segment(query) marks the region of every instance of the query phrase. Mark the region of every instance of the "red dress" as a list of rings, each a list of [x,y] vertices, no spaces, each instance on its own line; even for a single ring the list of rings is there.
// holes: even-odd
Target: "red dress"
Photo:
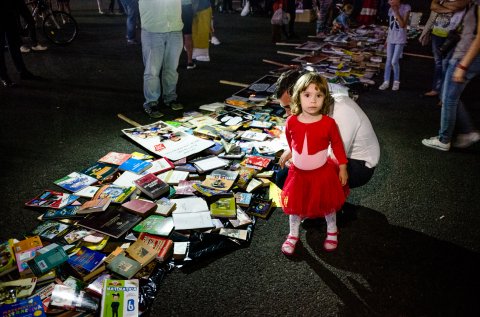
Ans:
[[[348,187],[342,187],[338,174],[338,165],[331,160],[327,152],[330,143],[339,164],[346,164],[347,160],[342,140],[334,119],[324,115],[320,121],[309,123],[303,123],[298,120],[298,116],[292,115],[287,119],[285,133],[292,155],[293,164],[291,165],[281,196],[284,213],[311,218],[323,217],[340,209],[343,205],[348,194]]]
[[[377,13],[377,0],[363,0],[362,8],[360,13],[358,17],[357,18],[358,23],[365,25],[375,24],[375,21]]]

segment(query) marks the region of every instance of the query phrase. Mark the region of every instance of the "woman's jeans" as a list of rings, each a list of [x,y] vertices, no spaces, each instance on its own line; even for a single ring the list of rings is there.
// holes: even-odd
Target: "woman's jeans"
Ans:
[[[455,128],[457,128],[457,133],[463,134],[472,132],[474,128],[471,118],[460,98],[466,86],[470,81],[472,79],[480,73],[480,55],[478,55],[469,66],[466,72],[465,78],[465,82],[454,82],[452,79],[453,74],[459,62],[459,59],[452,59],[450,60],[446,71],[441,95],[442,105],[441,118],[439,134],[439,140],[444,143],[449,143],[452,139]]]

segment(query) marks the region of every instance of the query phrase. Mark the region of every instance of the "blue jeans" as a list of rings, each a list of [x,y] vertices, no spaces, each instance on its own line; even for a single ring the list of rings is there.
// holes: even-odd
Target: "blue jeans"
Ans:
[[[447,56],[443,57],[440,51],[440,48],[443,44],[447,38],[437,36],[432,34],[431,36],[432,42],[432,52],[433,54],[435,67],[434,68],[434,75],[432,83],[432,90],[439,92],[441,90],[445,73],[448,66],[448,62],[451,57],[453,53],[453,49]]]
[[[143,62],[145,67],[144,72],[144,89],[145,104],[154,101],[158,101],[163,92],[163,101],[166,103],[177,100],[176,87],[178,80],[178,75],[177,68],[179,63],[179,59],[183,45],[183,37],[181,31],[158,33],[148,32],[142,28],[141,36],[142,46]],[[160,87],[161,80],[162,91]],[[160,72],[162,74],[160,80]]]
[[[393,44],[387,43],[387,57],[385,65],[384,81],[390,81],[391,71],[393,66],[393,81],[399,81],[400,77],[400,69],[399,60],[403,52],[403,47],[404,49],[405,44]]]
[[[441,118],[439,134],[440,142],[447,143],[451,141],[455,128],[457,128],[457,132],[462,134],[472,132],[474,128],[471,118],[460,98],[466,86],[470,81],[472,79],[480,73],[480,56],[478,54],[466,71],[465,82],[458,83],[452,80],[452,76],[459,61],[458,59],[451,59],[447,68],[442,89],[441,99],[443,104],[441,114]]]
[[[139,7],[138,0],[121,0],[121,2],[127,14],[126,27],[127,25],[127,39],[130,40],[135,40],[136,36],[136,22],[138,17],[139,11]]]

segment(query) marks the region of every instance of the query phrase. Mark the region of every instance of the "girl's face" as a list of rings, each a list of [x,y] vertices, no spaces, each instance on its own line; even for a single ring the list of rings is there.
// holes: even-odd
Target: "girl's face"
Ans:
[[[389,0],[388,2],[390,6],[399,6],[400,4],[400,0]]]
[[[315,84],[311,83],[300,95],[301,108],[303,113],[313,116],[319,115],[322,108],[325,96],[319,89]]]

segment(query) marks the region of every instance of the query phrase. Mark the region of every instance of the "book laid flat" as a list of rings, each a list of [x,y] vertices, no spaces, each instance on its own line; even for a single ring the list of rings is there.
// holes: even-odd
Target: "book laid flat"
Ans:
[[[120,254],[113,259],[112,262],[107,265],[107,268],[111,271],[125,278],[130,279],[142,268],[141,264],[137,261],[122,254]]]
[[[72,192],[76,192],[85,188],[86,187],[91,185],[97,182],[97,179],[87,175],[77,172],[73,172],[62,178],[55,181],[54,182],[56,185],[62,187],[62,188]]]
[[[35,276],[39,277],[47,273],[58,266],[70,259],[62,246],[52,242],[52,244],[37,250],[35,257],[27,262],[28,265],[34,274]]]
[[[105,256],[102,252],[91,250],[86,247],[82,247],[68,259],[68,263],[74,268],[80,270],[84,270],[90,272],[94,271],[97,268],[104,262]]]
[[[94,312],[97,310],[99,306],[98,299],[94,297],[83,291],[78,291],[68,286],[64,285],[56,285],[52,293],[50,305],[68,310]]]
[[[195,191],[196,191],[193,187],[194,184],[198,184],[202,182],[198,180],[181,180],[178,185],[178,186],[175,187],[176,193],[176,195],[186,195],[191,196],[195,195]]]
[[[210,212],[212,217],[221,218],[236,218],[236,206],[235,197],[223,197],[210,204]]]
[[[15,256],[13,250],[13,239],[11,239],[7,241],[0,242],[0,257],[3,261],[0,261],[0,276],[1,276],[10,272],[14,270],[15,268]]]
[[[170,216],[175,206],[175,203],[171,202],[171,200],[165,197],[162,197],[162,198],[156,201],[157,207],[156,211],[155,209],[155,214],[157,214],[165,217]]]
[[[194,164],[196,168],[200,171],[205,172],[210,171],[216,169],[222,168],[228,165],[229,161],[213,156],[215,157],[211,157],[200,159],[193,161]]]
[[[24,298],[30,296],[33,292],[37,283],[37,277],[33,277],[31,278],[26,278],[10,281],[4,282],[0,282],[0,304],[9,303],[16,300],[16,298]]]
[[[77,212],[79,214],[86,214],[105,211],[109,206],[112,200],[109,196],[104,198],[97,199],[93,199],[84,203],[80,207]]]
[[[245,229],[221,228],[219,234],[222,235],[229,236],[227,237],[243,240],[247,240],[248,238],[248,230]]]
[[[31,200],[25,203],[26,206],[33,207],[40,207],[58,209],[62,208],[72,203],[79,198],[79,196],[56,191],[46,190],[42,192],[42,193]]]
[[[185,171],[175,170],[169,170],[169,171],[159,174],[158,177],[159,178],[164,182],[171,185],[177,185],[181,180],[185,180],[188,178],[189,172]]]
[[[214,227],[208,206],[205,200],[199,197],[187,197],[189,198],[172,199],[172,201],[176,203],[176,209],[172,213],[175,229],[176,230],[201,229],[204,228],[212,228]]]
[[[70,205],[60,209],[50,209],[46,211],[43,215],[42,219],[45,220],[59,219],[78,218],[82,218],[85,216],[84,215],[77,213],[80,206],[78,206]]]
[[[95,213],[84,219],[81,219],[78,223],[79,226],[89,229],[91,229],[115,238],[118,238],[124,234],[139,222],[142,218],[139,216],[125,211],[113,210],[107,210],[106,212],[100,213]]]
[[[172,217],[164,217],[160,215],[151,215],[142,221],[131,230],[138,232],[144,232],[156,235],[163,236],[169,236],[172,231],[174,227],[174,223]]]
[[[237,208],[237,212],[236,219],[229,219],[229,221],[232,225],[235,229],[236,228],[248,225],[254,222],[252,220],[248,215],[242,208],[238,207]]]
[[[209,175],[208,174],[202,184],[205,188],[206,187],[218,190],[228,191],[233,185],[235,181],[239,174],[239,171],[233,171],[221,169],[217,169],[212,171]]]
[[[149,201],[141,199],[133,199],[123,204],[122,203],[122,207],[129,211],[134,213],[142,217],[145,217],[153,213],[157,208],[157,204],[151,201]]]
[[[261,218],[263,219],[267,219],[270,215],[274,208],[272,208],[273,204],[271,199],[266,199],[254,197],[249,207],[247,208],[246,213],[252,216],[256,216]]]
[[[107,181],[110,177],[111,179],[115,173],[118,169],[117,165],[110,164],[106,163],[96,162],[89,166],[80,172],[84,174],[94,178],[98,181],[101,182]]]
[[[153,161],[151,161],[152,165],[147,171],[149,173],[157,174],[160,173],[167,171],[174,168],[174,166],[172,162],[166,158],[161,158]]]
[[[149,173],[134,181],[135,186],[146,195],[152,199],[156,199],[165,194],[169,193],[171,187],[165,182],[156,176],[152,173]]]
[[[133,128],[123,129],[122,132],[128,137],[150,151],[160,156],[165,157],[172,161],[175,161],[200,152],[214,144],[212,141],[199,138],[184,132],[180,129],[171,126],[162,121],[159,121],[154,123]]]
[[[19,299],[16,303],[4,304],[0,305],[0,316],[11,316],[20,317],[24,316],[25,317],[30,316],[41,317],[45,317],[47,316],[43,307],[42,301],[39,296],[34,296],[28,299]]]
[[[70,225],[64,223],[51,220],[48,220],[42,223],[41,223],[30,232],[29,236],[38,236],[43,239],[50,241],[52,241],[60,238],[70,229]]]
[[[241,163],[244,165],[249,165],[258,167],[262,168],[266,168],[272,160],[271,158],[260,156],[249,156]]]
[[[71,244],[80,240],[88,236],[94,232],[94,231],[82,228],[78,229],[75,229],[67,233],[63,238],[67,243]]]
[[[118,186],[111,184],[107,184],[109,185],[103,185],[96,193],[93,198],[94,199],[99,199],[109,197],[112,199],[112,203],[122,203],[135,192],[136,188],[135,186],[128,187],[124,187]]]
[[[152,163],[145,161],[133,158],[129,158],[129,159],[122,163],[118,168],[119,170],[124,171],[130,171],[135,173],[140,174],[152,166]]]
[[[139,305],[138,301],[139,297],[139,279],[123,280],[105,279],[103,290],[103,295],[101,303],[100,317],[120,316],[125,317],[139,317]]]
[[[98,160],[98,162],[101,162],[116,165],[120,165],[131,157],[131,154],[115,152],[110,152]]]
[[[238,206],[247,207],[249,206],[253,195],[252,193],[238,192],[237,191],[234,195],[236,200],[236,203]]]
[[[143,232],[139,234],[138,240],[142,240],[156,250],[157,254],[156,255],[156,259],[161,262],[166,261],[171,255],[173,248],[173,241],[164,237]]]
[[[148,244],[144,241],[138,238],[131,246],[126,249],[127,254],[132,258],[141,264],[143,268],[156,258],[157,252],[152,246]]]
[[[96,296],[102,296],[103,292],[103,288],[104,282],[107,279],[111,279],[112,275],[106,272],[105,272],[101,274],[85,287],[85,291]]]

